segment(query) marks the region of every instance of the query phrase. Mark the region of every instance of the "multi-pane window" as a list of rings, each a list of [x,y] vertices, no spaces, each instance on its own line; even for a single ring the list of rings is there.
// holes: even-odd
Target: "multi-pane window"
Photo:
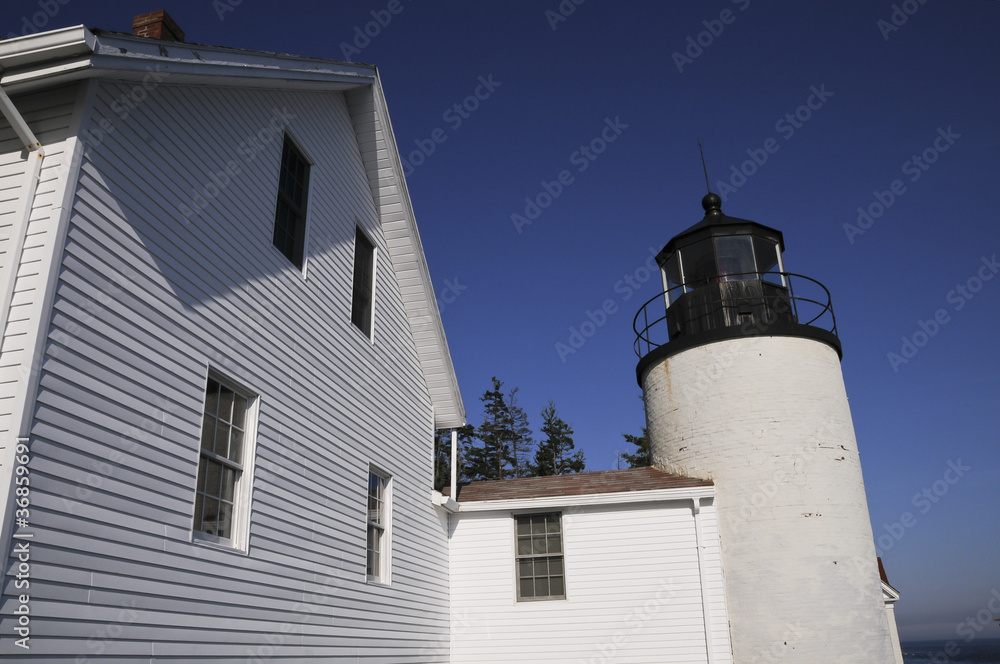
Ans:
[[[565,598],[565,580],[561,525],[561,515],[557,513],[542,513],[516,516],[516,544],[517,592],[519,600],[554,599]]]
[[[388,581],[388,547],[389,541],[388,528],[389,524],[388,489],[388,478],[370,470],[368,481],[367,512],[367,552],[366,567],[367,575],[370,580],[384,583]]]
[[[289,138],[285,136],[282,152],[275,217],[273,243],[282,253],[298,267],[302,269],[305,240],[306,203],[309,167],[308,163]]]
[[[352,304],[352,323],[367,335],[371,337],[372,327],[372,311],[373,307],[375,250],[373,243],[359,227],[356,231]]]
[[[244,470],[245,449],[248,444],[247,428],[250,399],[224,383],[211,377],[207,381],[205,394],[193,529],[207,539],[231,543],[234,538],[234,529],[238,515],[238,496]]]

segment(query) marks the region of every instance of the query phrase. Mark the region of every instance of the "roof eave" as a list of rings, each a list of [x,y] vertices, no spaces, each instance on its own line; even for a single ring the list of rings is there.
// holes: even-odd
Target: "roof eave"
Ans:
[[[15,93],[85,78],[102,77],[138,80],[153,71],[169,74],[176,84],[195,84],[209,82],[217,86],[328,90],[340,91],[371,84],[375,79],[375,66],[333,60],[157,40],[120,34],[94,33],[81,26],[0,41],[0,73],[5,90]]]
[[[512,511],[534,509],[547,509],[604,505],[643,503],[688,500],[699,498],[713,498],[715,494],[714,486],[695,486],[674,488],[571,495],[564,495],[540,497],[475,501],[458,501],[458,512]]]

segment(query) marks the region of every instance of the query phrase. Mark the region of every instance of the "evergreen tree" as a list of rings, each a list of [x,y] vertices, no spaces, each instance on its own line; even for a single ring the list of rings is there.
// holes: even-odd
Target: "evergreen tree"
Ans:
[[[434,489],[439,490],[450,485],[451,459],[451,429],[438,429],[435,433],[434,464]],[[459,482],[467,481],[464,471],[463,456],[466,449],[471,445],[474,429],[473,425],[466,425],[458,429],[459,455]]]
[[[530,475],[530,454],[533,443],[526,413],[517,404],[517,387],[505,394],[502,389],[503,383],[493,376],[492,388],[486,391],[481,398],[484,405],[483,423],[475,430],[475,436],[482,445],[470,444],[465,455],[465,472],[469,480],[497,480]]]
[[[534,443],[526,412],[518,405],[517,400],[518,388],[514,388],[507,394],[508,423],[510,430],[510,440],[511,462],[514,477],[526,477],[533,475],[531,460]]]
[[[573,428],[557,415],[554,403],[550,400],[546,408],[542,410],[543,424],[540,431],[546,438],[539,443],[535,456],[533,467],[533,473],[538,476],[557,475],[584,471],[585,464],[583,450],[574,452]]]
[[[622,434],[626,442],[630,443],[636,446],[637,450],[631,454],[624,452],[620,454],[621,458],[625,460],[631,468],[652,466],[652,455],[647,433],[647,429],[643,427],[641,436],[637,436],[629,434]]]
[[[467,474],[471,480],[498,480],[512,476],[509,426],[507,425],[508,413],[505,397],[502,391],[502,382],[493,376],[492,381],[492,389],[486,391],[481,398],[484,405],[483,423],[475,430],[475,436],[482,445],[471,445],[467,451],[465,464]]]

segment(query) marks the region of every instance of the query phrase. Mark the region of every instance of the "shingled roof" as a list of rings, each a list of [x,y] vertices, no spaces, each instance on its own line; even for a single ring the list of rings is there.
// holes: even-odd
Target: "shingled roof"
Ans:
[[[472,482],[458,487],[458,502],[503,500],[612,493],[713,486],[713,481],[686,477],[666,472],[654,467],[643,467],[621,470],[614,470],[552,476],[522,478],[505,480]],[[443,492],[447,495],[451,492],[447,487]]]

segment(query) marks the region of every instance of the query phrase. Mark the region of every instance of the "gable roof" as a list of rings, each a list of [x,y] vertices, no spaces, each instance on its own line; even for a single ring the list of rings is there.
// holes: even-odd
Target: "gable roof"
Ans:
[[[77,26],[0,41],[0,86],[10,95],[93,77],[140,81],[154,70],[169,72],[172,83],[271,89],[336,91],[345,93],[375,206],[378,211],[391,262],[398,280],[404,308],[432,404],[436,429],[465,425],[465,411],[408,192],[376,66],[333,60],[178,42],[162,41]]]
[[[712,481],[686,477],[666,472],[655,467],[642,467],[629,469],[589,472],[562,475],[474,482],[458,486],[458,503],[465,503],[477,501],[508,500],[646,491],[714,486]],[[444,494],[448,494],[451,489],[445,489]]]

